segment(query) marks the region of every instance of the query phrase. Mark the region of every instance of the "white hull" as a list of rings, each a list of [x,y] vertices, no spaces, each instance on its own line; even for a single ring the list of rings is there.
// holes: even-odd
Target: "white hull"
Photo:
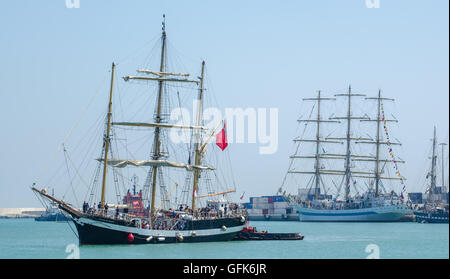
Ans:
[[[386,205],[386,206],[366,208],[356,209],[345,209],[337,210],[317,209],[307,208],[299,206],[297,208],[300,221],[305,222],[396,222],[406,215],[412,213],[412,211],[404,205]]]
[[[249,213],[248,218],[250,221],[299,221],[299,215],[297,214],[287,214],[283,215],[265,214],[267,215],[259,214],[250,214]]]

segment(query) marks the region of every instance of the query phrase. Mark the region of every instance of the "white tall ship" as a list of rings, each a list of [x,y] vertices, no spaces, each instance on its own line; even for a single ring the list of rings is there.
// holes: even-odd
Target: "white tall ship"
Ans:
[[[315,137],[303,135],[293,140],[297,145],[296,152],[291,158],[289,169],[286,176],[296,176],[296,186],[307,192],[305,198],[298,197],[295,201],[300,221],[307,222],[393,222],[400,221],[404,216],[412,213],[408,206],[404,195],[393,190],[388,191],[384,181],[399,182],[404,183],[404,179],[400,174],[396,176],[390,174],[393,164],[404,163],[404,161],[392,158],[392,145],[400,145],[400,143],[389,140],[387,134],[383,136],[381,128],[383,123],[394,122],[398,120],[384,118],[383,101],[393,101],[393,99],[381,97],[381,90],[376,97],[366,97],[362,94],[352,93],[350,86],[348,92],[334,96],[345,99],[347,113],[343,116],[336,116],[332,112],[326,119],[324,115],[332,110],[321,111],[323,101],[335,102],[337,98],[324,98],[319,90],[317,97],[302,100],[315,102],[309,118],[297,120],[305,127],[304,132],[312,128],[315,133]],[[370,117],[367,112],[360,116],[354,114],[352,104],[353,98],[364,98],[362,102],[367,103],[375,101],[377,105],[376,116]],[[359,126],[371,123],[375,125],[374,133],[366,132],[367,136],[356,136],[352,125]],[[338,131],[346,131],[344,136],[331,136]],[[333,188],[337,191],[334,196],[329,194]],[[328,124],[334,128],[330,129],[321,124]],[[298,168],[299,161],[303,164]],[[312,150],[316,152],[307,154]]]

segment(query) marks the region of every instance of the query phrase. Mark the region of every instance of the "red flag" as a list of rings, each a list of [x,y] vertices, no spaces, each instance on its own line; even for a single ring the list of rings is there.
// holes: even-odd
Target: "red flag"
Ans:
[[[245,192],[244,192],[240,198],[242,200],[244,196]]]
[[[223,151],[228,145],[226,133],[226,126],[224,122],[224,126],[223,128],[216,136],[216,143],[219,148]]]

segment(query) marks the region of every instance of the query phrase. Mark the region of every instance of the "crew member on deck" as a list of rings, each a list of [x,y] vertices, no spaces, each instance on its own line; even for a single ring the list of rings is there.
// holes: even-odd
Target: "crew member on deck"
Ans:
[[[109,208],[107,204],[105,204],[104,208],[104,212],[106,216],[107,215],[108,209]]]

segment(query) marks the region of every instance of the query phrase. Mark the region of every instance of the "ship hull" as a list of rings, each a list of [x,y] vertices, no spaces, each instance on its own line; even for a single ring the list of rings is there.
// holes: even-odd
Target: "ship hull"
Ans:
[[[267,215],[259,214],[249,214],[248,217],[249,221],[299,221],[299,215],[297,214],[277,215],[265,214]]]
[[[148,244],[189,242],[204,242],[229,241],[236,237],[240,230],[242,229],[245,222],[241,218],[235,217],[233,218],[224,218],[209,220],[190,221],[184,230],[153,230],[117,224],[111,221],[97,220],[86,218],[73,219],[77,229],[80,245],[117,244]],[[131,233],[132,239],[129,238]]]
[[[300,206],[297,208],[299,215],[300,222],[399,222],[405,215],[413,213],[406,206],[396,205],[391,206],[377,207],[370,208],[354,209],[330,210],[305,208]]]
[[[64,215],[60,213],[56,213],[58,214],[51,214],[45,215],[45,214],[41,216],[35,218],[35,221],[44,221],[57,222],[61,222],[70,221],[70,218],[69,218]]]
[[[416,212],[418,211],[414,212],[416,220],[416,222],[421,223],[449,223],[449,217],[448,213],[446,214],[441,214],[422,212]]]

